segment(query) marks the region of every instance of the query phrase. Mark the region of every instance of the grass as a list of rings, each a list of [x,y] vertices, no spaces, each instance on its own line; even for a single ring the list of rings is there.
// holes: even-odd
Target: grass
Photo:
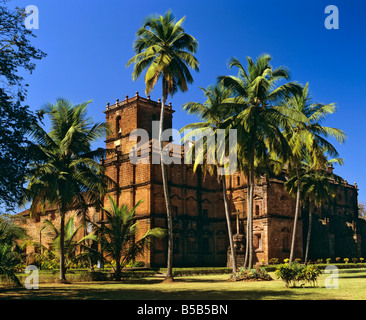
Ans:
[[[68,299],[87,300],[147,300],[213,300],[217,299],[224,300],[366,300],[366,269],[348,269],[339,271],[339,289],[325,289],[325,282],[329,274],[324,274],[319,278],[318,287],[286,288],[283,282],[275,279],[274,273],[270,273],[275,280],[271,281],[232,282],[228,280],[228,274],[212,275],[204,275],[175,277],[175,283],[163,284],[161,278],[151,277],[126,280],[118,283],[109,281],[97,282],[82,282],[70,284],[60,284],[54,283],[40,284],[38,290],[16,289],[0,289],[0,299],[39,300],[37,299],[56,300]]]

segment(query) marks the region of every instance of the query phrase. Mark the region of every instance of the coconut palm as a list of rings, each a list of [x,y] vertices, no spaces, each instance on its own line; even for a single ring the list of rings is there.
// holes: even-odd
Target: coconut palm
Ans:
[[[199,71],[197,59],[192,55],[197,51],[198,43],[195,38],[185,32],[182,26],[185,17],[177,21],[172,13],[169,11],[163,16],[151,16],[147,17],[143,25],[136,33],[137,38],[134,43],[133,47],[136,55],[127,62],[127,66],[134,64],[134,69],[132,74],[133,80],[138,79],[142,72],[146,70],[145,78],[146,94],[149,94],[154,88],[159,79],[161,79],[162,87],[162,94],[160,118],[159,131],[159,141],[163,187],[165,201],[167,214],[168,238],[167,271],[166,278],[167,282],[173,280],[172,273],[173,245],[173,231],[171,211],[167,179],[166,169],[163,162],[163,145],[162,136],[164,120],[164,112],[167,99],[169,95],[172,96],[179,91],[185,92],[193,81],[189,68]]]
[[[337,183],[343,182],[343,179],[327,169],[335,163],[342,165],[344,159],[338,158],[327,160],[324,154],[320,154],[321,160],[314,161],[313,157],[307,153],[302,164],[302,170],[300,170],[301,185],[298,189],[298,179],[297,175],[293,175],[285,184],[285,187],[290,194],[295,194],[299,189],[301,190],[300,197],[300,202],[303,204],[308,203],[308,228],[304,259],[304,263],[307,263],[311,236],[312,224],[312,209],[314,205],[320,207],[324,200],[330,200],[334,198],[336,189],[335,187]]]
[[[22,286],[19,280],[15,274],[15,268],[17,264],[21,262],[22,258],[20,253],[16,250],[17,248],[17,241],[26,239],[26,233],[25,229],[15,224],[10,217],[0,216],[0,275],[4,275],[13,282],[16,286]]]
[[[289,115],[296,118],[294,114],[285,109],[281,104],[284,98],[290,96],[295,92],[299,90],[299,85],[289,82],[279,85],[280,80],[289,80],[289,73],[287,69],[283,67],[273,68],[270,64],[271,56],[265,54],[260,56],[254,61],[247,56],[248,70],[245,69],[238,59],[232,57],[229,62],[229,68],[236,67],[239,69],[238,76],[220,76],[219,79],[223,83],[225,87],[230,88],[234,94],[234,98],[228,98],[225,102],[238,108],[238,112],[227,120],[226,123],[230,128],[237,130],[238,144],[238,158],[239,162],[243,161],[247,163],[248,197],[248,210],[247,217],[249,244],[249,258],[248,267],[252,269],[253,261],[253,203],[255,176],[255,162],[260,162],[274,154],[277,156],[273,159],[286,159],[289,148],[288,144],[281,131],[281,129],[289,125],[287,119]]]
[[[91,144],[99,138],[104,137],[107,130],[105,123],[94,123],[86,117],[86,109],[89,102],[75,105],[64,99],[58,99],[56,105],[48,104],[40,112],[49,116],[52,130],[48,134],[39,124],[35,126],[33,133],[34,143],[31,150],[37,157],[38,161],[31,164],[28,177],[28,183],[25,193],[25,201],[31,201],[30,214],[35,217],[49,208],[53,208],[58,211],[60,219],[60,282],[66,282],[65,274],[64,239],[65,216],[66,212],[72,209],[83,215],[89,206],[99,205],[100,197],[105,192],[107,178],[104,174],[104,169],[95,158],[99,160],[104,150],[91,150]]]
[[[136,238],[138,230],[138,222],[136,222],[135,211],[142,201],[140,201],[131,209],[126,205],[118,206],[111,196],[109,196],[110,204],[110,208],[104,208],[105,217],[101,224],[94,224],[94,232],[95,238],[100,244],[106,259],[113,260],[116,262],[115,271],[115,279],[120,280],[123,267],[143,254],[145,250],[151,244],[153,239],[161,238],[165,236],[165,230],[160,228],[149,229],[140,239],[136,241]]]
[[[25,240],[27,235],[25,229],[16,224],[12,221],[11,217],[1,216],[0,214],[0,244],[7,244],[12,245],[16,244],[17,239],[18,240]]]
[[[78,248],[79,249],[84,246],[83,244],[86,239],[94,238],[90,236],[86,236],[81,239],[77,240],[77,235],[79,230],[83,228],[83,224],[81,224],[75,228],[75,214],[65,221],[64,232],[64,247],[65,265],[65,269],[68,269],[72,263],[84,260],[85,262],[88,258],[88,252],[78,252]],[[55,257],[59,256],[61,240],[61,232],[55,224],[47,218],[44,222],[44,226],[46,229],[48,235],[52,241],[52,250],[48,250],[50,254]]]
[[[3,243],[1,244],[0,245],[0,275],[4,275],[5,276],[13,282],[17,287],[21,287],[22,286],[19,280],[15,274],[15,266],[21,262],[21,255],[17,252],[12,249],[12,245],[11,245],[7,243]]]
[[[299,114],[303,115],[304,119],[300,121],[293,119],[291,126],[287,126],[284,132],[290,146],[291,150],[288,160],[288,170],[290,177],[295,174],[297,181],[296,202],[290,254],[289,261],[292,262],[294,253],[297,223],[300,211],[301,181],[302,162],[308,153],[315,165],[322,165],[322,163],[316,164],[316,162],[323,161],[323,166],[326,158],[322,155],[326,149],[327,156],[337,157],[338,153],[334,146],[327,140],[329,136],[340,143],[344,142],[345,138],[345,133],[339,129],[321,125],[321,121],[335,112],[336,108],[335,103],[327,104],[313,103],[309,90],[308,82],[302,89],[291,96],[286,98],[283,104],[290,109],[294,110]]]
[[[209,138],[203,133],[207,132],[215,138],[216,131],[233,111],[229,106],[222,104],[225,99],[229,98],[231,94],[230,90],[225,88],[220,84],[214,86],[210,86],[206,89],[202,88],[204,94],[207,99],[204,103],[193,102],[189,102],[183,105],[183,109],[189,113],[197,116],[201,118],[202,122],[193,123],[185,126],[179,132],[185,132],[185,136],[183,136],[182,141],[191,141],[194,136],[196,139],[187,156],[190,157],[194,148],[202,143],[202,150],[195,150],[195,161],[193,167],[194,171],[196,171],[197,167],[201,166],[205,172],[209,172],[211,174],[217,174],[219,164],[218,162],[206,161],[211,157],[216,155],[216,144],[214,150],[211,150],[208,142]],[[235,251],[233,243],[233,236],[227,196],[226,180],[226,176],[217,176],[223,178],[221,179],[223,190],[223,194],[225,213],[227,224],[231,255],[233,274],[236,274],[236,266]]]

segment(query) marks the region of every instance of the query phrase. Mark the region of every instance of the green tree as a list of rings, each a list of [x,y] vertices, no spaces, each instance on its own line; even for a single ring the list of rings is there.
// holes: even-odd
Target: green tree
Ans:
[[[26,233],[25,229],[15,224],[12,217],[6,216],[0,216],[0,275],[4,275],[13,282],[17,286],[22,286],[19,280],[15,274],[15,268],[17,264],[21,262],[22,258],[20,253],[18,252],[17,247],[18,246],[17,242],[26,239]]]
[[[144,251],[151,245],[153,239],[162,238],[165,234],[165,230],[158,228],[154,228],[147,231],[140,239],[136,240],[138,228],[138,222],[136,222],[135,211],[142,201],[140,201],[130,210],[127,205],[118,206],[111,196],[109,196],[110,204],[110,208],[104,208],[104,218],[101,224],[94,224],[94,233],[95,237],[93,239],[98,241],[101,245],[101,249],[106,259],[114,260],[116,262],[115,271],[115,280],[121,280],[122,269],[129,263],[136,260],[137,257],[143,255]]]
[[[30,160],[30,155],[25,148],[29,143],[27,135],[31,129],[32,125],[36,120],[35,116],[24,103],[27,91],[22,75],[25,72],[31,73],[35,68],[35,61],[39,60],[45,57],[45,53],[35,48],[31,43],[31,39],[35,37],[31,30],[26,29],[24,23],[25,14],[24,9],[17,8],[13,10],[2,4],[0,8],[0,124],[0,205],[10,210],[14,209],[21,199],[24,180],[24,170]]]
[[[302,164],[308,152],[317,166],[323,163],[316,164],[316,162],[325,161],[323,154],[326,149],[326,154],[332,157],[337,157],[338,153],[334,146],[327,140],[329,136],[340,143],[344,142],[345,136],[344,132],[339,129],[321,125],[321,121],[334,113],[336,109],[335,103],[327,104],[313,103],[309,90],[308,82],[302,89],[286,99],[283,103],[285,107],[295,111],[303,116],[302,120],[292,119],[291,126],[287,126],[284,132],[290,146],[290,154],[288,158],[288,171],[290,176],[295,175],[299,186],[296,191],[296,202],[290,254],[289,260],[292,262],[294,253],[297,223],[300,212],[301,182],[301,176]]]
[[[334,163],[343,164],[343,159],[337,158],[327,160],[324,154],[319,155],[317,156],[322,158],[320,161],[307,153],[304,158],[302,165],[302,168],[299,172],[301,185],[298,189],[298,176],[294,175],[285,183],[285,187],[291,195],[297,193],[300,189],[300,203],[305,204],[307,201],[308,207],[308,226],[307,239],[305,248],[304,263],[306,264],[308,260],[312,226],[312,211],[314,206],[320,208],[322,204],[325,200],[331,201],[330,200],[335,197],[336,191],[335,184],[343,182],[343,180],[340,176],[336,175],[328,170],[328,167],[333,166]]]
[[[70,210],[77,210],[78,214],[84,214],[89,206],[100,206],[101,197],[105,192],[109,180],[104,174],[104,168],[95,158],[99,159],[105,150],[91,150],[91,144],[99,138],[104,138],[107,128],[105,123],[93,123],[86,115],[86,109],[89,102],[73,106],[68,100],[58,99],[56,105],[48,104],[40,112],[49,116],[51,123],[51,130],[48,135],[40,125],[35,126],[33,133],[35,142],[30,150],[36,155],[38,160],[31,164],[28,175],[28,183],[24,201],[31,201],[30,211],[31,215],[36,215],[45,211],[47,207],[57,209],[60,219],[60,282],[66,282],[65,273],[64,241],[65,213]]]
[[[198,43],[195,38],[185,32],[182,26],[185,19],[185,17],[177,21],[172,13],[169,11],[163,16],[151,16],[147,17],[143,25],[136,33],[137,38],[134,43],[133,47],[136,55],[127,62],[127,66],[134,64],[134,69],[132,75],[133,80],[138,79],[142,72],[146,70],[145,78],[146,94],[148,94],[152,91],[159,79],[161,79],[162,87],[162,94],[160,118],[159,131],[159,141],[161,164],[163,187],[167,216],[168,234],[168,245],[166,281],[172,281],[173,243],[173,232],[171,208],[170,202],[166,169],[163,160],[163,145],[162,136],[164,120],[164,112],[168,95],[173,96],[176,92],[180,91],[184,92],[188,90],[188,84],[193,83],[193,78],[190,72],[189,68],[199,71],[197,59],[192,55],[197,51]]]
[[[257,58],[255,62],[247,56],[248,70],[245,69],[238,59],[234,58],[229,59],[229,68],[236,67],[239,69],[238,76],[220,76],[219,79],[226,87],[232,90],[234,97],[226,99],[225,103],[229,104],[238,109],[237,113],[226,120],[226,125],[232,129],[237,129],[238,145],[238,161],[245,163],[248,185],[248,210],[247,214],[248,234],[248,246],[249,256],[248,267],[251,269],[253,265],[253,203],[256,162],[260,163],[267,160],[273,153],[277,156],[273,159],[286,159],[289,148],[288,144],[281,131],[282,128],[288,126],[288,120],[289,112],[282,107],[280,103],[286,97],[290,96],[300,88],[297,84],[290,82],[281,85],[277,85],[280,81],[289,79],[289,73],[287,69],[283,67],[273,68],[270,64],[271,56],[267,55],[262,55]]]
[[[196,139],[191,148],[188,157],[193,153],[193,149],[200,144],[202,144],[202,152],[199,154],[195,153],[195,160],[193,168],[196,172],[197,167],[201,166],[205,172],[209,172],[211,174],[217,174],[219,163],[208,163],[207,159],[211,156],[216,156],[216,142],[214,150],[210,150],[210,146],[208,142],[209,138],[205,135],[206,129],[215,139],[216,131],[233,111],[230,107],[222,103],[225,99],[230,98],[231,94],[230,89],[226,89],[220,84],[214,86],[210,86],[206,89],[202,88],[204,94],[207,99],[204,103],[193,102],[189,102],[183,105],[183,110],[200,117],[203,122],[194,123],[187,125],[180,130],[180,132],[186,132],[186,134],[182,139],[182,141],[190,141],[194,136]],[[235,251],[233,243],[233,238],[232,229],[227,196],[226,180],[226,176],[217,176],[222,178],[223,197],[231,254],[233,274],[236,274],[237,270],[236,266]]]
[[[83,252],[80,250],[84,245],[84,241],[90,239],[94,239],[90,234],[77,240],[77,236],[80,229],[84,227],[82,223],[77,227],[75,227],[75,213],[66,222],[64,228],[64,247],[65,265],[65,269],[69,269],[72,264],[76,262],[88,260],[90,251]],[[48,234],[52,240],[52,246],[50,252],[53,257],[59,257],[60,247],[61,232],[53,222],[48,219],[44,220],[44,225],[48,230]]]

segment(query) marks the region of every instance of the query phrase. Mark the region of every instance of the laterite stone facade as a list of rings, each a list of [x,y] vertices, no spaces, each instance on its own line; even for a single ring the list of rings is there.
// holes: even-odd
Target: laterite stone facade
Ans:
[[[136,210],[136,218],[139,222],[139,237],[152,227],[166,227],[166,216],[160,164],[153,164],[152,156],[158,152],[154,137],[153,121],[159,121],[161,103],[142,97],[137,94],[108,106],[104,112],[111,131],[106,138],[106,146],[110,151],[102,162],[106,169],[106,174],[114,180],[117,184],[111,185],[104,200],[105,207],[109,206],[108,196],[112,196],[118,204],[127,204],[132,208],[139,200],[143,200]],[[205,175],[199,170],[193,172],[192,165],[185,164],[182,158],[182,164],[167,164],[170,198],[173,214],[174,244],[174,266],[225,266],[231,264],[228,248],[229,242],[223,202],[222,187],[216,176]],[[312,234],[309,255],[310,259],[344,257],[360,257],[366,254],[366,246],[362,240],[366,237],[365,221],[358,218],[357,195],[357,185],[349,185],[346,181],[341,185],[337,185],[337,196],[330,202],[325,202],[319,209],[310,204],[313,213]],[[268,262],[272,258],[277,258],[281,261],[289,256],[295,207],[294,199],[288,195],[284,188],[285,176],[268,179],[263,177],[257,182],[254,193],[253,241],[255,253],[255,263]],[[242,174],[236,173],[226,179],[233,232],[237,250],[238,265],[242,264],[245,245],[247,197],[247,182]],[[166,266],[167,239],[155,241],[154,246],[146,251],[142,260],[148,266]],[[294,258],[303,258],[308,226],[308,217],[309,203],[302,208],[297,227],[295,253]],[[132,141],[130,137],[131,132],[138,128],[146,130],[150,139],[137,154],[147,154],[148,163],[133,164],[128,156],[136,147],[136,141]],[[26,225],[33,238],[37,241],[44,216],[40,221],[27,221]],[[164,129],[172,128],[173,112],[170,104],[165,107]],[[103,212],[97,212],[91,207],[90,215],[94,221],[103,220]],[[56,212],[49,211],[47,215],[58,219]],[[180,151],[179,158],[184,156],[184,148],[179,145]],[[19,215],[28,216],[26,211]]]

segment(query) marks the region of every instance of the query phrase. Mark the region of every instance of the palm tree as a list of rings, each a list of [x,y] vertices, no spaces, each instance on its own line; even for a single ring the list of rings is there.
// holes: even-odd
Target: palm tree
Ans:
[[[66,282],[65,273],[64,241],[65,217],[66,212],[72,209],[77,210],[78,214],[85,214],[88,207],[99,204],[101,194],[105,192],[107,178],[104,174],[104,168],[93,158],[99,159],[105,150],[91,150],[91,143],[105,136],[107,128],[105,123],[94,123],[86,117],[86,108],[89,102],[83,103],[75,106],[70,102],[64,99],[58,99],[55,105],[49,104],[44,107],[40,113],[49,115],[51,123],[51,130],[49,134],[37,123],[32,134],[35,141],[31,149],[37,156],[38,161],[32,164],[29,171],[27,188],[25,192],[25,201],[31,201],[30,215],[37,215],[45,211],[47,207],[57,209],[60,219],[60,282]]]
[[[342,165],[344,160],[340,158],[335,158],[328,161],[323,153],[317,156],[323,159],[315,159],[308,153],[307,153],[303,162],[302,170],[300,171],[301,175],[301,186],[297,189],[298,182],[297,175],[293,175],[284,185],[290,194],[297,193],[298,189],[301,189],[301,195],[300,200],[303,204],[307,201],[308,205],[308,228],[304,259],[304,263],[307,264],[312,227],[312,207],[315,206],[320,207],[323,201],[332,199],[335,195],[335,184],[344,181],[341,177],[329,171],[328,168],[335,163]]]
[[[340,144],[345,140],[345,135],[342,130],[321,125],[322,120],[335,112],[336,108],[335,104],[331,103],[326,105],[318,103],[313,103],[308,88],[308,82],[302,89],[290,97],[286,97],[283,106],[296,111],[297,114],[301,114],[303,117],[300,122],[298,119],[292,119],[292,126],[287,126],[284,132],[290,146],[291,150],[288,160],[288,170],[290,175],[296,175],[297,183],[295,212],[289,261],[292,262],[294,253],[296,234],[297,223],[300,211],[301,181],[301,177],[302,163],[307,152],[313,159],[313,161],[319,161],[324,158],[323,153],[325,149],[327,154],[332,157],[337,157],[338,153],[334,146],[326,139],[329,137],[335,138]]]
[[[4,275],[9,279],[16,285],[14,286],[20,287],[22,286],[19,280],[15,274],[15,266],[21,262],[21,255],[17,252],[12,249],[12,245],[11,245],[7,243],[3,243],[1,244],[0,245],[0,275]]]
[[[248,211],[247,215],[249,252],[249,258],[248,267],[252,269],[253,263],[253,204],[255,173],[255,162],[259,163],[269,157],[272,153],[276,154],[276,159],[285,159],[288,152],[288,144],[280,129],[288,125],[287,114],[284,109],[280,104],[283,99],[291,95],[299,89],[298,85],[291,82],[278,86],[279,81],[289,79],[289,72],[283,67],[273,68],[270,64],[271,56],[265,54],[258,57],[255,62],[247,56],[248,72],[243,66],[237,58],[231,58],[229,62],[229,68],[236,67],[239,69],[238,76],[220,76],[219,80],[223,82],[224,86],[232,90],[234,97],[226,99],[224,102],[237,107],[238,112],[227,120],[226,123],[230,128],[237,130],[238,144],[238,158],[239,162],[246,162],[248,169],[246,173],[249,187],[248,190]]]
[[[86,236],[79,240],[76,239],[78,232],[84,226],[81,224],[75,228],[75,213],[66,222],[64,228],[64,247],[65,265],[65,269],[68,269],[71,264],[77,261],[86,260],[88,257],[88,253],[77,252],[78,248],[82,247],[85,240],[92,238],[90,235]],[[52,250],[48,250],[50,254],[55,257],[59,255],[60,250],[59,250],[61,242],[60,243],[61,233],[55,224],[51,221],[47,219],[44,222],[44,227],[48,229],[48,236],[50,236],[52,240]]]
[[[93,224],[95,237],[93,239],[98,241],[101,245],[105,258],[113,260],[116,262],[115,273],[115,279],[120,281],[121,277],[122,268],[132,261],[135,261],[136,258],[144,253],[145,249],[151,244],[154,238],[162,238],[165,234],[165,230],[160,228],[149,229],[139,240],[135,240],[138,229],[138,222],[136,222],[135,211],[142,201],[140,201],[130,210],[127,205],[118,206],[111,196],[109,196],[110,202],[110,209],[104,208],[105,214],[105,218],[102,224]]]
[[[204,103],[190,102],[183,105],[183,110],[200,117],[204,121],[187,125],[180,130],[180,132],[186,132],[186,135],[182,139],[182,141],[189,141],[194,135],[197,139],[190,149],[190,153],[192,153],[194,148],[202,143],[202,152],[198,154],[196,149],[194,166],[193,167],[195,172],[199,164],[202,167],[204,171],[213,174],[217,173],[219,170],[217,160],[215,164],[209,163],[208,159],[214,150],[209,150],[208,139],[204,139],[205,135],[201,136],[206,130],[210,130],[209,133],[215,136],[216,131],[232,112],[227,105],[221,104],[225,99],[229,98],[231,94],[230,90],[225,88],[220,84],[214,86],[210,86],[206,89],[202,88],[204,94],[207,99]],[[224,205],[227,224],[229,241],[230,245],[232,264],[233,274],[236,274],[237,270],[231,223],[227,196],[226,179],[226,175],[220,180],[222,181]],[[186,130],[192,130],[188,132],[188,134]]]
[[[15,268],[17,264],[21,262],[22,258],[20,253],[16,249],[18,240],[24,240],[26,237],[26,233],[25,229],[21,227],[14,224],[10,217],[0,216],[0,275],[4,275],[13,282],[16,286],[20,287],[21,283],[15,274]]]
[[[23,240],[26,238],[27,234],[25,229],[16,224],[12,221],[11,217],[1,216],[0,214],[0,244],[6,244],[13,245],[15,244],[17,240]]]
[[[197,51],[198,43],[195,38],[185,32],[182,26],[185,17],[176,22],[174,15],[169,11],[163,16],[151,16],[147,17],[143,25],[136,33],[137,38],[134,43],[133,47],[136,55],[127,62],[127,66],[134,64],[134,69],[132,74],[133,80],[137,79],[146,68],[145,81],[146,88],[145,91],[147,95],[151,92],[160,78],[162,81],[162,95],[159,130],[159,141],[163,188],[167,213],[168,239],[167,269],[166,280],[168,282],[173,280],[172,273],[173,249],[173,229],[167,177],[166,170],[163,160],[163,144],[162,137],[164,118],[164,111],[168,95],[173,96],[176,92],[180,91],[184,92],[188,90],[188,84],[194,83],[189,68],[199,71],[197,59],[192,55]]]

